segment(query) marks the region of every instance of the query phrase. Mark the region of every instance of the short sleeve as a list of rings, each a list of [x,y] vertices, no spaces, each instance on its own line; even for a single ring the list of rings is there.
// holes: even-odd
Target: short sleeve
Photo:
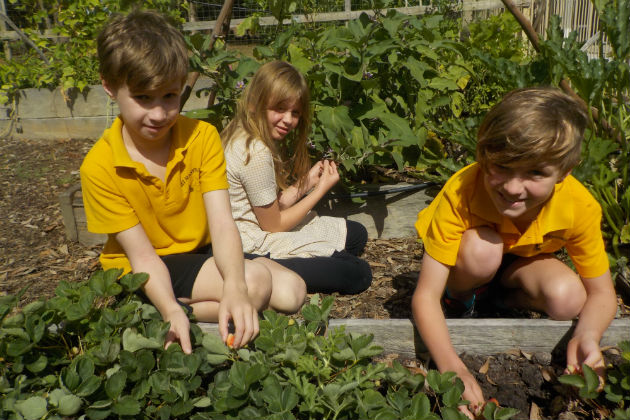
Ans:
[[[581,204],[579,210],[575,212],[576,217],[573,232],[565,246],[568,253],[581,277],[588,278],[598,277],[606,272],[609,268],[609,263],[604,244],[601,228],[602,211],[600,206],[593,198],[586,203]]]
[[[447,190],[445,193],[436,198],[438,202],[432,203],[435,207],[424,215],[420,212],[419,217],[430,217],[430,219],[425,221],[426,226],[426,230],[422,238],[423,240],[425,251],[436,260],[446,265],[453,266],[456,261],[462,236],[467,227],[463,219],[458,210],[458,200],[454,201],[454,197]]]
[[[88,229],[90,232],[107,234],[120,232],[138,224],[139,220],[133,209],[125,197],[119,190],[109,172],[96,163],[96,149],[92,149],[94,153],[89,153],[82,165],[80,171],[82,192]]]
[[[201,168],[200,180],[202,193],[215,190],[228,189],[228,184],[226,172],[226,166],[223,149],[219,135],[217,131],[212,125],[204,124],[205,128],[201,134],[203,143]]]
[[[258,207],[269,205],[277,199],[277,185],[275,181],[275,175],[273,158],[271,153],[267,147],[260,142],[254,141],[250,148],[249,161],[241,166],[240,180],[252,205]]]

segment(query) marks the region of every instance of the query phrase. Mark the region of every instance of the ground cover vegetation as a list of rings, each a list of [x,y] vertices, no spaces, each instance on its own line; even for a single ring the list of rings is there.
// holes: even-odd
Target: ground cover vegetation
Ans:
[[[195,323],[191,324],[193,353],[185,356],[178,344],[162,348],[168,327],[153,306],[142,302],[134,292],[148,279],[144,273],[120,277],[120,270],[97,271],[88,281],[78,283],[60,282],[52,299],[34,301],[14,314],[19,295],[0,296],[0,417],[8,419],[79,418],[102,419],[114,417],[170,419],[251,418],[289,419],[294,418],[396,418],[454,419],[466,417],[457,410],[464,384],[451,373],[442,374],[432,370],[423,375],[414,374],[399,364],[372,363],[372,357],[382,353],[382,348],[373,344],[371,336],[345,334],[342,328],[327,331],[328,316],[333,304],[332,296],[321,299],[316,294],[302,310],[303,323],[266,310],[260,324],[260,334],[249,348],[230,349],[216,335],[203,333]],[[511,417],[517,410],[490,403],[484,409],[482,418],[503,419]]]
[[[535,53],[520,35],[520,27],[510,14],[499,15],[461,30],[458,12],[442,6],[426,16],[414,17],[383,9],[342,26],[291,25],[283,27],[250,58],[227,49],[221,41],[209,53],[207,35],[189,35],[193,68],[214,79],[218,102],[211,107],[191,114],[222,126],[233,112],[237,96],[261,62],[273,59],[289,60],[306,75],[311,85],[315,117],[312,137],[314,158],[325,154],[341,163],[346,188],[377,180],[384,172],[402,174],[408,179],[442,181],[474,158],[475,130],[484,112],[508,90],[522,86],[568,82],[574,91],[591,106],[595,122],[584,145],[583,162],[573,173],[596,195],[604,210],[606,239],[617,285],[627,279],[630,207],[628,172],[630,125],[629,0],[597,0],[602,35],[612,46],[610,53],[589,59],[574,34],[564,36],[557,19],[552,21],[546,38]],[[18,308],[20,294],[0,296],[0,418],[124,417],[184,418],[458,418],[455,408],[461,399],[461,381],[432,371],[416,376],[394,363],[391,367],[371,362],[380,350],[366,337],[350,336],[339,330],[323,333],[332,301],[316,299],[303,309],[304,324],[266,311],[259,338],[247,349],[234,351],[193,326],[195,349],[192,356],[185,356],[177,345],[161,349],[166,328],[153,308],[131,295],[144,280],[141,275],[119,278],[116,272],[98,272],[87,282],[59,284],[55,297]],[[110,11],[126,10],[132,3],[81,1],[52,17],[68,39],[58,43],[41,35],[46,13],[34,14],[32,32],[24,30],[55,65],[42,66],[37,52],[25,51],[26,60],[0,66],[4,101],[15,101],[15,88],[28,87],[27,79],[39,87],[63,86],[80,90],[97,81],[94,62],[79,56],[76,50],[93,51],[93,36]],[[587,404],[612,407],[615,419],[630,418],[630,347],[620,342],[621,359],[609,370],[606,387],[601,391],[588,368],[583,375],[567,375],[559,380],[574,386]],[[484,418],[509,418],[515,411],[488,404]],[[169,8],[170,2],[154,1],[150,6],[182,16],[183,10]],[[289,13],[292,2],[272,2],[277,13]],[[27,11],[29,2],[19,2]]]

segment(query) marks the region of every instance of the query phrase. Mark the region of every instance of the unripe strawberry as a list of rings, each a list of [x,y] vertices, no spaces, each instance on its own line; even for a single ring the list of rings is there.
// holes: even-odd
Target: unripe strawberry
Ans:
[[[227,337],[226,343],[229,348],[233,348],[234,340],[235,339],[234,334],[230,333],[229,333]]]

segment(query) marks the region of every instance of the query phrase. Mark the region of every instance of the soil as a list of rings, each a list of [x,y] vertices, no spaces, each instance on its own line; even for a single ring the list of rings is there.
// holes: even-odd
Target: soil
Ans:
[[[99,268],[98,259],[101,246],[87,247],[67,239],[59,205],[58,195],[79,181],[78,167],[94,140],[80,139],[49,141],[34,141],[5,138],[0,140],[0,295],[22,293],[21,303],[25,304],[34,300],[52,296],[59,281],[83,281]],[[487,397],[495,397],[504,406],[518,408],[521,412],[513,418],[527,419],[560,418],[608,418],[610,413],[604,404],[580,401],[571,389],[559,384],[556,379],[563,369],[563,355],[531,354],[515,351],[486,357],[462,355],[464,362],[477,377]],[[337,296],[331,318],[411,318],[410,302],[419,271],[422,249],[415,238],[375,239],[368,242],[364,256],[372,266],[374,281],[368,290],[356,296]],[[431,363],[419,360],[401,360],[411,370],[421,371]],[[619,353],[613,348],[606,352],[607,359],[614,362]],[[391,360],[396,355],[385,355],[383,361]],[[541,316],[533,313],[521,313],[520,316]],[[629,309],[621,303],[622,312],[627,313]]]

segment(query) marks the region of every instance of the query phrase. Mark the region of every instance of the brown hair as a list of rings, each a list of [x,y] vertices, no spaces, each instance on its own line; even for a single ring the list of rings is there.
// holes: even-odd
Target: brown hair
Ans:
[[[568,172],[579,163],[584,131],[589,122],[587,110],[583,102],[554,88],[540,87],[518,89],[510,92],[487,113],[479,129],[476,153],[478,162],[485,168],[490,164],[512,167],[522,167],[530,164],[543,165],[547,164],[557,166],[563,174]]]
[[[125,84],[132,90],[152,90],[169,84],[174,80],[180,80],[183,87],[188,71],[188,51],[183,35],[163,16],[157,12],[135,10],[126,15],[114,15],[107,23],[99,34],[97,40],[97,50],[100,65],[99,69],[102,79],[113,88],[118,88]]]
[[[263,142],[272,153],[277,185],[281,188],[287,188],[289,181],[304,182],[310,166],[307,145],[307,138],[310,131],[311,118],[310,111],[310,97],[308,85],[302,74],[289,63],[282,61],[272,61],[261,66],[246,87],[238,103],[235,117],[220,134],[226,147],[239,129],[243,129],[247,135],[246,146],[248,150],[252,140],[257,139]],[[295,130],[287,135],[280,145],[272,138],[267,119],[267,110],[272,109],[287,100],[296,101],[300,108],[301,114],[298,125]],[[249,160],[249,154],[246,158],[246,165]]]

